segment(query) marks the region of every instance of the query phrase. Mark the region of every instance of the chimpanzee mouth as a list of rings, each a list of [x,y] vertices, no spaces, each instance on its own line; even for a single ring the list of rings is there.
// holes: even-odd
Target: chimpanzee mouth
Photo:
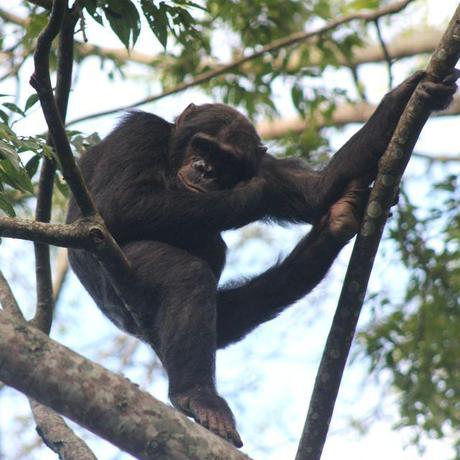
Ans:
[[[207,189],[196,184],[188,181],[186,177],[180,172],[179,171],[178,176],[180,182],[185,188],[193,192],[203,193],[207,192]]]

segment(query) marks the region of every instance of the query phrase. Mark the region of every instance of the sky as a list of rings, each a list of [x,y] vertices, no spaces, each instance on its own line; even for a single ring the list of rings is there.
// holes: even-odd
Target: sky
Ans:
[[[293,459],[305,416],[318,362],[327,333],[351,247],[348,246],[322,286],[275,321],[265,325],[241,343],[219,353],[217,366],[219,388],[234,409],[245,445],[243,450],[254,458],[268,460]],[[322,460],[345,458],[383,460],[437,460],[447,458],[449,447],[439,442],[430,443],[424,457],[410,446],[410,433],[406,431],[391,431],[391,424],[397,421],[394,399],[388,395],[382,402],[383,420],[369,424],[367,433],[362,436],[349,428],[350,417],[365,418],[378,404],[385,381],[368,378],[362,364],[347,368]],[[154,85],[116,78],[111,82],[106,81],[107,68],[101,68],[97,59],[87,60],[77,74],[69,108],[68,120],[99,110],[130,103],[155,92]],[[86,356],[92,356],[91,348],[116,331],[97,310],[74,276],[70,276],[58,314],[58,321],[67,326],[67,333],[54,332],[64,343]],[[230,249],[230,267],[224,274],[225,280],[257,273],[274,263],[282,254],[286,254],[309,228],[302,226],[283,228],[270,228],[268,240],[253,240],[242,243],[240,233],[226,233],[225,237]],[[430,122],[422,134],[417,148],[427,152],[458,153],[458,144],[451,141],[451,133],[456,131],[457,119]],[[145,108],[170,120],[192,101],[198,103],[210,101],[208,97],[193,90],[165,99]],[[367,65],[361,75],[371,86],[371,93],[376,101],[384,94],[386,82],[381,66]],[[428,0],[429,23],[438,24],[455,10],[457,0]],[[119,46],[114,36],[89,21],[88,40],[103,46]],[[45,128],[37,105],[33,116],[17,124],[23,134],[41,132]],[[102,134],[107,133],[117,120],[115,116],[91,121],[77,127],[87,132],[96,130]],[[27,243],[14,241],[2,246],[1,262],[5,263],[18,253],[31,251]],[[0,428],[8,425],[8,414],[17,409],[17,397],[0,401]],[[386,281],[391,261],[379,256],[371,283],[373,289],[379,289],[379,274],[386,272]],[[96,454],[100,459],[111,459],[116,450],[103,443],[93,443]],[[358,128],[353,126],[333,135],[331,142],[336,149]],[[163,379],[155,379],[150,389],[156,397],[166,400],[166,385]],[[136,47],[139,51],[152,52],[151,35],[143,31]],[[27,286],[19,291],[22,305],[33,305]],[[396,80],[401,80],[408,72],[408,63],[395,66]],[[415,162],[408,171],[408,176],[416,178],[424,164]],[[16,439],[2,439],[6,450],[13,453]],[[333,86],[343,75],[331,72],[325,75]],[[17,0],[0,0],[0,6],[9,8],[19,4]],[[0,82],[0,93],[15,91],[12,85]],[[28,261],[15,259],[16,269],[24,263],[24,272],[28,270]],[[21,97],[24,101],[33,90],[24,86]],[[115,370],[118,364],[108,359],[103,364]],[[140,352],[148,360],[151,352],[143,346]],[[136,370],[129,369],[129,378],[136,380]],[[43,451],[38,458],[50,458],[50,451]],[[31,73],[31,62],[21,72]],[[424,184],[414,182],[415,193]],[[291,114],[291,107],[285,107],[286,114]],[[142,68],[133,66],[132,71],[137,72]],[[400,274],[394,274],[396,286]],[[364,310],[362,321],[369,317]],[[119,459],[129,458],[122,454]],[[3,460],[14,460],[8,456]],[[281,101],[286,95],[280,94]]]

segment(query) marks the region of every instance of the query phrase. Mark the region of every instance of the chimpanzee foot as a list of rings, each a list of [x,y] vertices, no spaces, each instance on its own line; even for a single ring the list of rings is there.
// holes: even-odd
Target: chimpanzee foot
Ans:
[[[369,195],[370,191],[367,185],[367,180],[360,180],[358,179],[350,182],[342,196],[330,208],[327,218],[327,222],[329,230],[336,239],[345,242],[349,240],[358,232],[360,224]]]
[[[237,447],[241,447],[243,444],[239,435],[236,429],[234,417],[228,405],[225,400],[216,394],[214,389],[203,387],[197,387],[185,392],[170,396],[170,400],[176,408],[192,418],[197,422],[217,435],[225,439],[233,444]]]

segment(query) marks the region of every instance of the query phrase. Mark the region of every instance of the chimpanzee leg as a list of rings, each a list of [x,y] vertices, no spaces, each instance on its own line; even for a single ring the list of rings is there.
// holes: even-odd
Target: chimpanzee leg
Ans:
[[[135,307],[143,318],[152,320],[153,341],[152,345],[161,359],[169,378],[169,393],[172,403],[179,409],[207,428],[238,446],[243,445],[235,428],[234,416],[227,404],[217,393],[215,386],[216,314],[215,300],[218,281],[207,263],[185,251],[160,242],[148,241],[137,241],[125,245],[123,249],[134,270],[134,287],[138,293]]]

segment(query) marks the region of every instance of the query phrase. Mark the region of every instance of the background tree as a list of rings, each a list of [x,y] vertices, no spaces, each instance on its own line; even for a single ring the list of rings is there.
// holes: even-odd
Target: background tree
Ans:
[[[323,161],[342,136],[330,127],[365,121],[382,92],[414,67],[423,65],[427,53],[434,51],[443,29],[442,22],[434,23],[432,2],[324,1],[303,2],[115,2],[78,1],[67,21],[77,23],[74,78],[69,108],[68,134],[75,154],[83,152],[101,135],[108,132],[121,108],[153,103],[145,108],[172,118],[188,101],[217,100],[235,105],[259,122],[261,132],[279,154],[304,154],[313,162]],[[356,354],[380,380],[379,394],[385,387],[395,402],[390,414],[400,427],[407,427],[421,450],[430,437],[446,439],[457,450],[459,418],[457,372],[458,326],[456,321],[460,295],[458,157],[453,127],[427,131],[426,151],[419,151],[406,178],[399,206],[389,228],[369,296]],[[46,129],[34,92],[26,84],[32,72],[32,57],[38,34],[48,21],[50,1],[16,3],[0,8],[2,35],[0,41],[2,90],[0,159],[0,206],[9,216],[31,217],[35,210],[36,220],[49,221],[52,177],[56,186],[53,196],[53,222],[62,221],[67,192],[65,165],[57,162],[49,143],[40,133]],[[93,309],[76,301],[72,279],[60,297],[61,280],[66,269],[60,252],[52,253],[55,299],[59,300],[52,335],[114,370],[122,370],[156,394],[162,389],[151,353],[138,342],[109,330],[103,340],[85,324],[97,321],[109,328]],[[241,387],[229,388],[246,407],[242,423],[250,452],[257,456],[285,458],[295,450],[295,442],[285,448],[275,445],[298,436],[304,413],[293,415],[293,408],[305,405],[282,397],[272,417],[267,406],[271,395],[263,394],[258,418],[249,414],[257,411],[248,388],[257,384],[256,373],[242,369]],[[2,266],[27,317],[46,331],[50,326],[51,287],[46,246],[36,246],[37,309],[29,291],[33,285],[32,258],[26,252],[30,247],[5,240],[2,246]],[[274,325],[266,326],[238,348],[225,353],[221,378],[236,371],[230,366],[242,367],[239,356],[256,347],[254,362],[279,346],[257,353],[257,349],[266,347],[263,340],[283,344],[278,359],[311,358],[308,342],[295,343],[312,334],[306,323],[314,317],[301,305]],[[233,272],[258,271],[259,267],[252,259],[254,252],[267,264],[275,255],[269,254],[267,241],[280,246],[287,234],[258,226],[227,237],[235,244],[240,260],[233,260]],[[29,421],[2,422],[6,458],[27,457],[37,441],[25,428]],[[50,64],[57,72],[56,89],[61,115],[65,113],[65,101],[70,72],[61,66],[72,58],[58,58],[53,47]],[[3,403],[9,420],[19,397],[4,389]],[[347,411],[355,426],[366,427],[369,413]],[[61,243],[88,237],[81,228],[74,235],[63,234]],[[15,429],[21,432],[21,445],[7,443]],[[286,392],[290,385],[271,382],[272,391]],[[99,458],[110,458],[111,452],[95,443]],[[341,283],[333,277],[324,288],[332,293]],[[14,310],[7,294],[2,299],[3,310]],[[297,380],[306,379],[298,370],[288,373]],[[451,135],[449,154],[441,139]],[[267,358],[261,368],[280,366]],[[452,14],[457,2],[452,2],[443,19]],[[449,114],[456,114],[460,107],[454,103]],[[37,407],[34,418],[43,427]],[[68,308],[73,298],[78,309]],[[3,227],[3,236],[13,230]],[[42,437],[51,439],[42,427]],[[96,24],[104,24],[105,33]]]

